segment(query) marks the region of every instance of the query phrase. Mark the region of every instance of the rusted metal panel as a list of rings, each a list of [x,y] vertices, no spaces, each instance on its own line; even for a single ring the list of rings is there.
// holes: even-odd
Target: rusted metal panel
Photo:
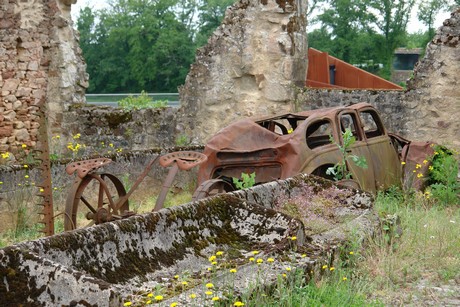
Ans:
[[[376,89],[401,90],[404,89],[398,85],[391,82],[352,65],[332,56],[328,55],[329,54],[309,47],[308,55],[309,61],[306,84],[308,87],[319,88],[323,88]]]

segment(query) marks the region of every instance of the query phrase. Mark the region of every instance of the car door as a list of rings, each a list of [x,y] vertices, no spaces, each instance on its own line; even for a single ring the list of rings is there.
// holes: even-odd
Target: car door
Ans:
[[[402,174],[400,160],[397,152],[392,143],[391,139],[386,131],[376,110],[368,106],[357,110],[359,115],[364,134],[364,137],[371,156],[375,179],[375,184],[378,189],[386,189],[393,185],[401,186]]]
[[[338,114],[337,120],[339,125],[341,146],[343,146],[343,139],[342,135],[346,129],[350,129],[356,140],[354,144],[348,149],[347,154],[365,158],[367,163],[367,169],[356,165],[351,159],[347,158],[347,166],[351,173],[353,179],[357,181],[364,190],[375,193],[376,189],[373,163],[373,159],[368,147],[368,145],[365,140],[364,134],[358,117],[358,113],[354,110],[344,110]]]

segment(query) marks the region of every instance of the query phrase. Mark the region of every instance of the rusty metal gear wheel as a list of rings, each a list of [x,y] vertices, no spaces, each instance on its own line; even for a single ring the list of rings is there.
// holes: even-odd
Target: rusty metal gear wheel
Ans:
[[[64,228],[66,231],[94,225],[122,218],[124,216],[129,213],[129,204],[127,200],[117,208],[116,204],[118,199],[126,194],[126,190],[120,180],[114,175],[107,173],[89,173],[81,179],[77,177],[71,189],[67,198],[64,222]]]

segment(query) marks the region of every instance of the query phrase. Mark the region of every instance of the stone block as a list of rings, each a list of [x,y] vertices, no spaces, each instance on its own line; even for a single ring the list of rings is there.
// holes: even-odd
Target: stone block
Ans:
[[[13,134],[16,140],[20,142],[30,141],[30,136],[28,130],[24,128],[25,129],[19,129],[14,131]]]
[[[12,110],[8,110],[3,113],[3,115],[5,120],[8,121],[14,121],[14,120],[16,117],[16,112],[15,112]]]
[[[12,92],[16,91],[20,83],[20,80],[16,79],[14,79],[10,78],[5,80],[2,88],[2,92],[5,92],[7,91]],[[2,96],[5,96],[7,95],[3,95],[3,93],[2,94]]]
[[[25,87],[19,87],[16,92],[16,97],[20,97],[29,96],[31,94],[32,90],[31,88]]]
[[[13,127],[9,126],[5,127],[0,127],[0,137],[4,138],[2,139],[3,141],[5,137],[10,137],[12,135]]]
[[[38,61],[30,61],[28,65],[28,70],[35,71],[37,71],[39,69],[39,65]]]

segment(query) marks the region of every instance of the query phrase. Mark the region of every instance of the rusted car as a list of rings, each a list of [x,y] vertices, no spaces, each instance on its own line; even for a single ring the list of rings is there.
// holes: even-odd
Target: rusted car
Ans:
[[[393,185],[401,186],[403,168],[400,162],[407,157],[401,157],[402,152],[409,152],[406,147],[411,143],[399,136],[389,134],[385,128],[377,110],[369,103],[360,103],[345,107],[337,107],[293,113],[286,113],[275,116],[239,120],[219,131],[205,146],[204,152],[208,161],[200,166],[198,177],[198,187],[192,198],[197,199],[224,192],[235,190],[232,178],[240,178],[242,173],[255,173],[255,183],[258,184],[290,177],[299,173],[308,173],[331,179],[326,171],[342,159],[338,145],[343,143],[342,136],[346,129],[350,129],[356,141],[349,149],[349,153],[366,159],[368,168],[359,167],[347,160],[347,166],[355,186],[373,193],[378,189],[386,189]]]

